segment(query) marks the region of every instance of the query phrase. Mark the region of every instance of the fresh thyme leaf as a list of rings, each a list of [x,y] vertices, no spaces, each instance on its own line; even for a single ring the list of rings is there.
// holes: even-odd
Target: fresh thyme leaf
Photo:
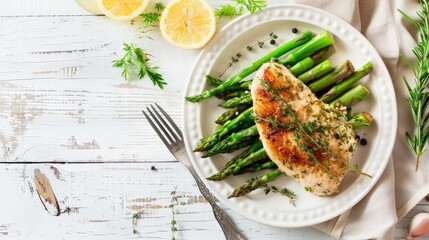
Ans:
[[[161,15],[159,12],[147,12],[149,13],[144,13],[140,15],[143,19],[143,23],[145,24],[145,28],[146,27],[156,24],[154,23],[158,23]]]
[[[121,59],[112,61],[114,67],[122,67],[123,69],[122,75],[126,81],[129,81],[130,75],[130,70],[134,69],[138,71],[138,77],[141,79],[147,75],[152,82],[154,86],[158,86],[162,90],[167,83],[161,74],[156,71],[160,68],[157,66],[153,66],[149,64],[150,59],[148,58],[148,54],[144,52],[144,50],[135,46],[134,44],[130,43],[131,44],[124,43],[124,47],[125,55]]]
[[[224,17],[230,17],[230,18],[241,15],[242,14],[244,9],[248,10],[253,15],[256,11],[260,11],[267,6],[266,1],[267,0],[230,0],[236,3],[234,5],[228,4],[226,4],[222,5],[215,9],[215,16],[219,18]]]
[[[429,136],[429,131],[427,127],[429,120],[429,113],[426,111],[429,105],[429,93],[426,88],[429,78],[429,73],[427,69],[429,69],[429,4],[427,0],[421,0],[419,1],[421,8],[416,14],[420,17],[420,21],[413,20],[410,16],[398,9],[398,10],[419,32],[419,42],[412,51],[417,58],[417,62],[413,64],[405,55],[400,55],[413,72],[415,85],[413,89],[405,76],[403,78],[409,93],[407,100],[410,106],[415,125],[415,132],[413,133],[406,132],[406,138],[410,146],[416,154],[416,160],[415,171],[418,170],[420,156],[428,150],[424,147]]]

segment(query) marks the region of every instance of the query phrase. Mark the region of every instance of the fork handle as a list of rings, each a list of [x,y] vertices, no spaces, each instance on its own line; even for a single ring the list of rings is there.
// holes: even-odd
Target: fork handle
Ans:
[[[199,189],[201,193],[206,199],[212,207],[213,211],[215,217],[222,229],[225,236],[226,240],[245,240],[248,239],[244,237],[240,232],[232,221],[224,211],[217,205],[215,201],[216,199],[209,191],[205,185],[199,178],[200,177],[195,177],[196,182]]]

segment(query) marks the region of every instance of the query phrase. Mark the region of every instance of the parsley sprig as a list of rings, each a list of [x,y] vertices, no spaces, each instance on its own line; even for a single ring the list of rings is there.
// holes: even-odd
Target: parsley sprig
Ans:
[[[414,76],[414,88],[411,87],[409,82],[404,75],[403,78],[409,92],[407,100],[411,108],[412,116],[414,120],[416,130],[414,134],[406,133],[406,138],[410,146],[416,154],[416,160],[415,171],[418,170],[420,156],[428,150],[424,147],[429,136],[429,131],[427,127],[429,120],[429,113],[426,111],[429,106],[429,93],[426,89],[429,78],[429,11],[428,0],[421,0],[419,1],[421,8],[417,13],[421,21],[417,21],[413,19],[408,15],[398,9],[398,10],[419,32],[419,42],[412,51],[417,59],[417,63],[413,63],[404,55],[400,55],[408,65]]]
[[[230,0],[234,2],[234,4],[226,4],[222,5],[215,9],[215,16],[219,18],[224,17],[229,17],[231,18],[243,14],[244,9],[246,9],[252,14],[256,12],[256,11],[260,11],[267,6],[266,0]]]
[[[141,79],[147,75],[152,82],[154,86],[158,86],[162,90],[166,84],[167,85],[162,75],[159,73],[157,71],[159,67],[150,65],[149,61],[148,54],[145,53],[143,49],[137,47],[132,43],[128,44],[124,42],[124,47],[125,55],[121,59],[113,61],[113,67],[122,67],[123,69],[122,75],[128,82],[130,78],[130,72],[134,69],[138,69],[138,77]]]

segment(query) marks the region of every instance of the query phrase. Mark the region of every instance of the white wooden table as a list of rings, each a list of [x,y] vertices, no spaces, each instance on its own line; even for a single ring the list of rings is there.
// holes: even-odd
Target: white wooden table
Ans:
[[[116,22],[101,16],[90,14],[79,8],[74,1],[64,0],[11,1],[1,1],[0,12],[0,161],[0,239],[170,239],[170,193],[176,186],[180,204],[176,207],[178,228],[175,239],[223,239],[223,234],[212,214],[210,207],[200,194],[190,174],[173,158],[142,116],[141,109],[154,101],[166,108],[176,122],[181,125],[181,109],[182,95],[188,73],[199,51],[182,50],[165,43],[157,29],[144,29],[139,22]],[[153,55],[152,61],[158,64],[169,85],[162,91],[154,87],[146,80],[127,84],[120,78],[120,69],[111,68],[111,60],[119,58],[123,41],[136,43]],[[295,229],[279,228],[262,225],[246,219],[226,209],[241,230],[251,239],[331,239],[329,236],[311,227]],[[48,204],[46,210],[35,188],[50,186],[58,202],[58,208]],[[423,201],[397,226],[396,237],[405,237],[410,217],[428,207]],[[136,228],[140,233],[133,234],[132,215],[141,212]],[[227,1],[213,0],[215,6]],[[269,3],[280,3],[285,1],[273,0]],[[225,24],[225,20],[219,23],[218,28]],[[152,172],[151,166],[155,166],[157,170]]]

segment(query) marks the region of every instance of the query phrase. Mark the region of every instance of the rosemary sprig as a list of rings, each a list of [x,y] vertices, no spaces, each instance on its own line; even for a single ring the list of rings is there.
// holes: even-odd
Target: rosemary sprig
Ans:
[[[241,15],[242,14],[244,9],[246,9],[252,14],[256,12],[256,11],[260,11],[267,6],[266,1],[267,0],[230,0],[234,2],[234,5],[230,4],[226,4],[222,5],[215,9],[215,16],[219,18],[224,17],[230,17],[230,18]]]
[[[161,2],[157,2],[155,5],[155,10],[157,11],[144,13],[140,15],[143,19],[143,24],[144,22],[145,27],[152,26],[157,23],[158,23],[161,16],[162,11],[165,9],[165,5]]]
[[[130,44],[124,43],[124,47],[125,55],[121,59],[113,61],[113,67],[122,67],[123,69],[122,75],[126,81],[129,81],[130,74],[130,70],[134,69],[138,69],[138,77],[141,79],[147,75],[152,82],[154,86],[158,86],[161,90],[167,84],[161,74],[157,72],[159,67],[150,65],[148,55],[143,49],[136,47],[131,42]]]
[[[172,215],[171,226],[171,230],[172,236],[171,240],[175,240],[175,233],[177,230],[176,224],[177,224],[176,220],[175,219],[175,212],[174,207],[177,203],[176,191],[177,187],[177,185],[171,193],[170,192],[171,200],[169,207],[171,208]]]
[[[398,10],[419,32],[419,43],[414,47],[413,52],[417,59],[417,63],[412,63],[405,55],[401,54],[402,59],[407,63],[414,76],[414,82],[415,86],[412,88],[409,82],[404,75],[403,78],[409,93],[407,100],[410,106],[415,125],[415,130],[414,135],[406,131],[406,138],[410,146],[416,154],[415,172],[418,170],[420,156],[427,151],[425,144],[429,136],[429,132],[427,128],[427,125],[429,121],[429,115],[426,110],[427,110],[429,103],[429,93],[426,89],[426,87],[429,77],[429,8],[427,0],[421,0],[419,1],[421,8],[417,13],[420,19],[420,22],[415,20],[405,13],[398,9]]]

